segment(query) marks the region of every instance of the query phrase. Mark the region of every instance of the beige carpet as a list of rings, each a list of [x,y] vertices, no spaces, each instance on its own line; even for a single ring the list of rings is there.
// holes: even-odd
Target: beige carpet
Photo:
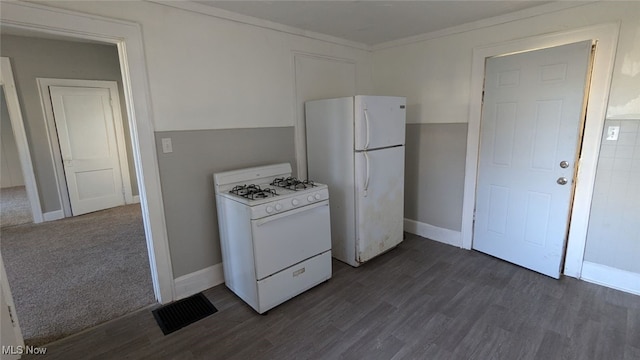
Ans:
[[[26,193],[25,186],[19,186],[0,189],[0,227],[4,227],[33,222],[30,205]]]
[[[153,291],[140,206],[136,204],[106,210],[89,214],[41,224],[28,224],[2,228],[0,246],[21,327],[26,343],[34,346],[44,344],[125,314],[155,302]]]

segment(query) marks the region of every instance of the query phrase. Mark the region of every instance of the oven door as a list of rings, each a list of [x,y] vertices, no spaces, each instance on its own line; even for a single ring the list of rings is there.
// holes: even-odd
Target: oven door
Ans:
[[[328,200],[264,218],[251,221],[252,228],[256,275],[258,281],[281,270],[331,249],[331,236]]]

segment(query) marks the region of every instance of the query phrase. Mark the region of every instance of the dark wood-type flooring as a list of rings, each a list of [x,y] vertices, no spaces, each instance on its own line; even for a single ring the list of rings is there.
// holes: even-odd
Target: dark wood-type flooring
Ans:
[[[273,309],[266,315],[259,315],[222,285],[204,292],[219,310],[216,314],[164,337],[149,308],[48,345],[46,357],[39,356],[30,358],[76,359],[511,359],[640,359],[640,297],[570,278],[555,280],[475,251],[467,251],[407,234],[407,239],[399,247],[359,268],[352,268],[334,260],[334,274],[331,280]]]

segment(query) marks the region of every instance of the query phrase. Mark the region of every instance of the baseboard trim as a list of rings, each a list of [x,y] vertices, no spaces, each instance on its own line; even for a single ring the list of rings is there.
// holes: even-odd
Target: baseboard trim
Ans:
[[[582,269],[581,278],[582,280],[600,285],[618,290],[637,295],[640,295],[640,273],[636,273],[586,261],[584,261]]]
[[[439,242],[458,247],[462,247],[462,239],[461,232],[439,227],[405,218],[404,221],[404,230],[410,233],[418,235]]]
[[[63,210],[58,210],[54,211],[43,213],[43,217],[44,221],[52,221],[62,219],[65,217],[64,214]]]
[[[140,203],[140,196],[138,195],[134,195],[132,198],[132,203],[137,204],[135,203]]]
[[[195,294],[220,284],[224,282],[223,268],[222,263],[220,263],[201,270],[185,275],[179,277],[174,280],[175,286],[175,301]]]

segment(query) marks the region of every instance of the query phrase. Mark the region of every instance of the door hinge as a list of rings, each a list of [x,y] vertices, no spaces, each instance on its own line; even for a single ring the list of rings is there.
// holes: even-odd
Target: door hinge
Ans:
[[[13,317],[13,313],[11,307],[12,306],[7,305],[9,314],[10,320],[13,326],[15,326],[15,322]]]

